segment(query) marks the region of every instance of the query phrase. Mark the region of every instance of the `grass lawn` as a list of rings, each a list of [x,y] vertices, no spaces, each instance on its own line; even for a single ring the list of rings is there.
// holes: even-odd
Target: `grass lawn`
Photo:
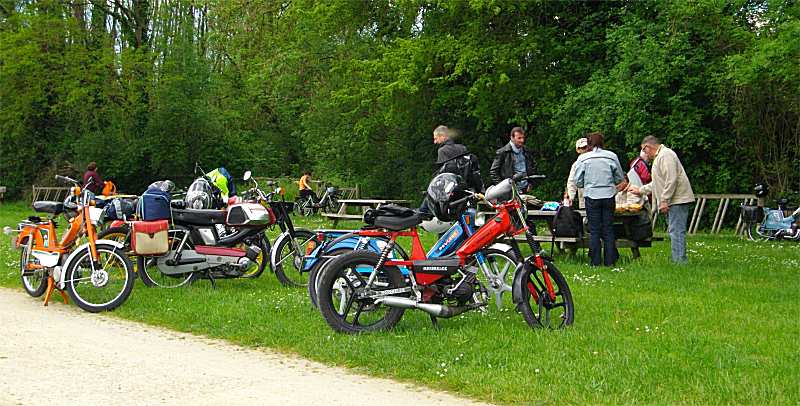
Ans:
[[[224,280],[214,291],[206,280],[186,288],[170,290],[149,289],[138,282],[128,302],[111,314],[118,317],[217,338],[252,347],[267,347],[374,375],[394,378],[501,404],[621,403],[670,404],[682,403],[800,404],[800,243],[751,243],[729,236],[690,236],[688,242],[691,265],[675,267],[669,263],[669,241],[655,243],[653,248],[642,250],[643,257],[633,262],[626,251],[617,269],[587,267],[585,253],[577,259],[557,258],[558,266],[567,277],[576,303],[575,325],[566,331],[533,331],[510,307],[484,315],[474,312],[441,322],[442,330],[434,330],[426,314],[409,310],[394,331],[358,336],[335,335],[308,301],[305,290],[283,288],[268,271],[259,280]],[[18,278],[17,253],[9,248],[9,236],[0,237],[0,286],[11,287],[25,295]],[[0,204],[0,226],[13,225],[31,212],[23,204]],[[297,222],[311,228],[330,226],[319,219]]]

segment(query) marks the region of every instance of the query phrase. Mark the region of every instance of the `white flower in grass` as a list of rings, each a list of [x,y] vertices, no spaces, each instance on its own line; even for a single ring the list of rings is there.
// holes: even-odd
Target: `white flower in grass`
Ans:
[[[446,365],[446,363],[442,362],[441,365],[441,367],[445,367]]]
[[[536,368],[538,369],[535,369],[535,373],[540,373],[540,369]]]

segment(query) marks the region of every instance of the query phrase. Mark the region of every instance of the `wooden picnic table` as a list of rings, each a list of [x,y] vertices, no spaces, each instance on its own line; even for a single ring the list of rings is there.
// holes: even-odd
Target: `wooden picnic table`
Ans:
[[[556,214],[556,211],[535,210],[527,210],[529,220],[536,222],[544,222],[548,225],[544,228],[548,233],[534,236],[534,240],[538,242],[550,242],[556,245],[559,249],[568,251],[573,254],[580,248],[589,248],[589,234],[587,228],[584,223],[584,233],[582,237],[553,237],[550,233],[551,224]],[[651,247],[653,241],[662,241],[663,238],[654,236],[648,239],[640,241],[635,241],[625,238],[619,233],[615,233],[617,248],[630,248],[634,258],[640,257],[640,248],[647,247]],[[626,219],[639,216],[642,212],[629,212],[616,212],[613,217],[614,223],[623,226]],[[587,215],[585,210],[575,210],[584,220]],[[479,212],[478,215],[494,215],[494,212]],[[523,241],[526,239],[525,235],[519,235],[514,238]]]
[[[338,201],[340,205],[339,210],[335,213],[320,213],[325,217],[331,220],[334,228],[340,220],[359,220],[363,218],[363,214],[370,208],[376,208],[381,205],[390,204],[397,204],[401,205],[409,203],[409,200],[386,199],[343,199]],[[348,214],[347,207],[360,209],[360,214]]]

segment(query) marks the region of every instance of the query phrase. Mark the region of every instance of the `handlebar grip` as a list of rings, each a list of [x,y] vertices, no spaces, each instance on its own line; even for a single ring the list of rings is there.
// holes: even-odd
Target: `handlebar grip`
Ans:
[[[77,181],[72,179],[71,178],[59,175],[55,175],[55,180],[60,182],[63,183],[68,183],[77,184]]]

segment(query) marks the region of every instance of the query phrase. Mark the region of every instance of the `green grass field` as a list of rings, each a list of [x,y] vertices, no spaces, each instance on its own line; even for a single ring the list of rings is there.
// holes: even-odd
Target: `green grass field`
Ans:
[[[130,300],[110,315],[216,338],[251,347],[267,347],[378,376],[389,377],[500,404],[628,403],[645,404],[799,404],[800,396],[800,243],[755,243],[729,236],[693,236],[689,238],[690,266],[674,266],[669,263],[669,241],[657,243],[638,260],[631,261],[627,252],[618,267],[594,269],[584,265],[585,253],[575,259],[556,257],[558,266],[567,277],[576,303],[575,326],[559,332],[531,330],[510,307],[500,311],[492,308],[486,316],[475,311],[440,323],[442,330],[433,329],[426,314],[408,311],[394,331],[358,336],[335,335],[308,301],[305,290],[283,288],[268,271],[258,280],[222,280],[214,290],[206,280],[182,289],[164,290],[148,289],[138,281]],[[0,239],[0,286],[10,287],[25,295],[18,278],[17,252],[10,249],[8,236]],[[0,226],[13,225],[31,212],[24,204],[1,204]],[[330,226],[319,218],[301,222],[310,228]]]

